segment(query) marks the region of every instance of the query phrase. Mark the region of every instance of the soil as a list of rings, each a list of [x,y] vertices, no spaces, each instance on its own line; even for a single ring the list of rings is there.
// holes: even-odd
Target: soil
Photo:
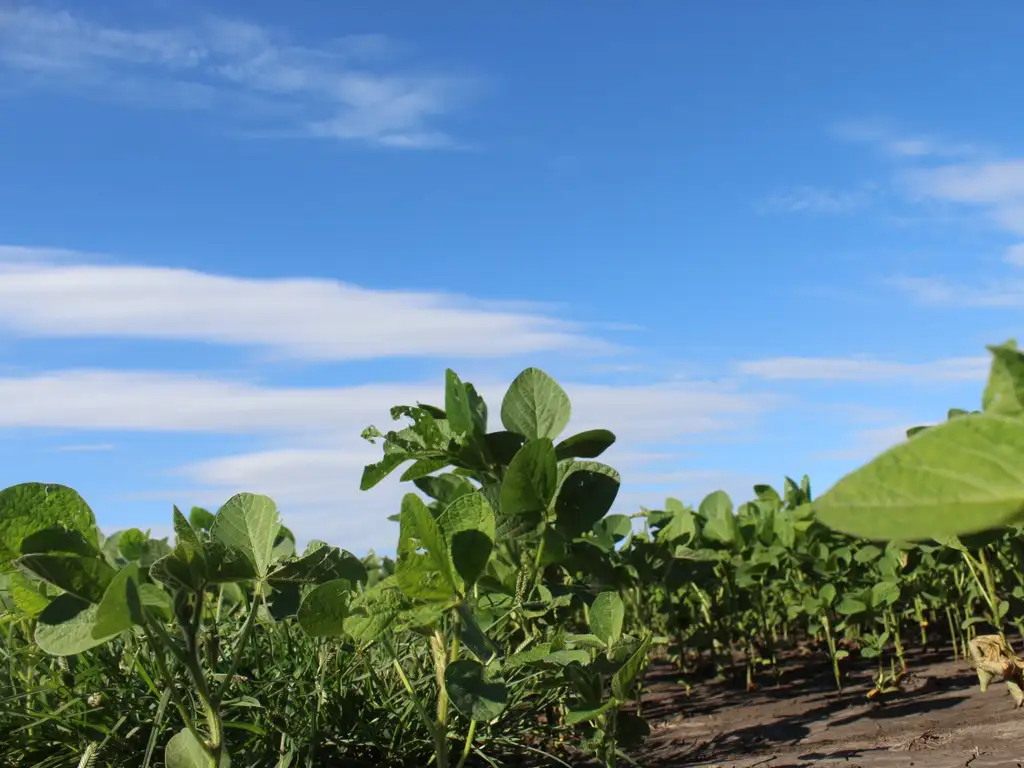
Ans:
[[[838,695],[828,662],[795,658],[784,661],[777,685],[772,673],[761,673],[756,681],[763,687],[751,693],[731,682],[700,682],[688,697],[676,671],[667,664],[656,664],[649,670],[642,712],[653,725],[650,740],[634,757],[643,768],[687,766],[710,768],[803,768],[810,766],[842,766],[846,768],[1024,768],[1024,709],[1016,709],[1005,685],[996,681],[982,694],[975,671],[964,661],[956,662],[948,652],[908,654],[909,672],[900,691],[868,699],[876,666],[847,660],[843,694]]]

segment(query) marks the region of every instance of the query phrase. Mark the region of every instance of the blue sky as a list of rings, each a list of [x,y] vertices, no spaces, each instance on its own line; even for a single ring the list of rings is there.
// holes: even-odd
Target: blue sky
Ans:
[[[88,499],[106,530],[134,525],[166,532],[171,504],[217,506],[239,489],[271,494],[300,538],[319,537],[356,551],[392,549],[397,530],[387,521],[405,488],[392,481],[366,494],[357,490],[360,471],[380,450],[358,439],[364,425],[387,426],[390,404],[441,400],[446,365],[482,387],[496,416],[505,386],[523,366],[540,366],[562,381],[575,405],[572,429],[607,426],[621,437],[606,459],[623,473],[620,511],[659,506],[667,494],[695,503],[717,487],[745,500],[751,484],[809,473],[819,492],[917,424],[941,419],[948,406],[975,407],[988,364],[983,346],[1016,335],[1024,295],[1024,149],[1018,133],[1024,107],[1014,98],[1021,61],[1016,3],[807,4],[798,2],[445,4],[442,10],[410,2],[352,4],[334,11],[321,4],[147,2],[8,5],[0,16],[0,485],[38,479],[73,485]]]

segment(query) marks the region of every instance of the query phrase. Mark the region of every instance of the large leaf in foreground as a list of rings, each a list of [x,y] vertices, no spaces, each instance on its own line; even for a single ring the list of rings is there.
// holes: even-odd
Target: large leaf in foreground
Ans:
[[[43,610],[37,621],[34,636],[37,645],[46,653],[56,656],[65,656],[76,655],[99,645],[113,638],[118,632],[104,635],[94,631],[96,624],[97,605],[92,605],[71,594],[63,594],[58,597]]]
[[[544,438],[554,439],[565,429],[571,417],[571,405],[567,394],[555,380],[542,370],[535,368],[528,368],[518,375],[509,388],[503,400],[501,411],[501,420],[506,429],[531,439]]]
[[[77,492],[65,486],[53,484],[31,482],[12,486],[0,491],[0,569],[6,568],[11,560],[18,556],[22,540],[34,533],[51,528],[62,528],[80,532],[92,547],[99,548],[98,528],[93,512]]]
[[[464,716],[473,720],[487,722],[499,716],[507,704],[508,694],[505,682],[478,662],[470,659],[461,659],[448,665],[444,674],[445,688],[454,707]]]
[[[169,740],[165,749],[165,763],[168,768],[210,768],[211,759],[193,733],[186,728],[177,733]],[[218,768],[230,768],[231,762],[226,750],[222,750]]]
[[[274,542],[281,526],[275,503],[267,496],[245,493],[231,497],[217,513],[211,532],[212,536],[228,548],[242,553],[255,569],[259,579],[264,577],[272,560]]]
[[[876,540],[898,539],[905,540],[938,539],[996,528],[1020,518],[1024,509],[1024,420],[995,414],[971,414],[940,424],[887,451],[846,477],[812,504],[818,519],[825,525],[848,534]]]

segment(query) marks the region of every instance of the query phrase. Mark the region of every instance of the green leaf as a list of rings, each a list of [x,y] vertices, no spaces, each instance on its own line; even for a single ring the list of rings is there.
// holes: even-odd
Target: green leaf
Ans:
[[[554,379],[540,369],[528,368],[518,375],[509,388],[503,400],[501,411],[502,422],[506,429],[524,436],[528,439],[547,438],[554,440],[568,424],[571,414],[571,405],[567,395]]]
[[[612,692],[616,699],[623,702],[631,698],[631,693],[637,677],[648,661],[648,653],[653,637],[649,632],[635,651],[631,654],[629,658],[615,674],[612,681]]]
[[[349,637],[358,645],[365,648],[371,644],[385,631],[389,628],[399,615],[403,607],[403,600],[400,592],[385,581],[379,583],[372,588],[352,598],[349,607],[349,613],[344,622],[344,628]]]
[[[53,600],[42,612],[37,619],[34,637],[36,644],[46,653],[56,656],[68,656],[78,654],[102,644],[115,637],[117,633],[106,636],[96,636],[94,629],[98,607],[87,602],[71,594],[62,594]]]
[[[280,527],[280,523],[275,503],[267,496],[245,493],[230,498],[218,512],[210,534],[227,548],[241,552],[253,566],[258,577],[262,578],[266,575],[271,562],[274,543]]]
[[[400,480],[404,482],[417,480],[426,477],[439,470],[443,469],[451,464],[450,460],[443,458],[438,459],[420,459],[416,461],[401,475]]]
[[[283,564],[267,576],[268,583],[322,584],[335,579],[344,579],[353,584],[366,582],[368,578],[366,566],[352,553],[327,545],[316,548],[297,559]]]
[[[555,504],[555,524],[561,532],[570,537],[577,536],[591,530],[596,522],[605,516],[613,505],[620,487],[620,479],[616,470],[596,462],[571,462],[556,495]]]
[[[876,540],[897,539],[908,540],[937,539],[995,528],[1020,519],[1024,501],[1024,420],[989,413],[968,415],[942,423],[889,450],[846,477],[812,504],[819,521],[831,528],[855,536]]]
[[[693,511],[676,499],[668,498],[665,505],[665,515],[661,520],[655,538],[659,542],[671,544],[684,537],[688,543],[696,536],[696,523]]]
[[[177,733],[169,740],[165,749],[165,762],[166,768],[210,768],[211,759],[203,747],[190,730],[184,729]],[[218,768],[230,768],[231,760],[223,749]]]
[[[24,483],[0,490],[0,570],[8,569],[11,561],[19,555],[22,541],[31,534],[51,528],[62,528],[79,532],[94,549],[99,549],[99,533],[93,512],[77,492],[65,486],[45,483]]]
[[[607,711],[618,704],[615,700],[610,699],[597,707],[594,707],[581,710],[567,710],[564,724],[571,727],[582,722],[592,721],[596,720]]]
[[[49,583],[90,603],[98,604],[116,572],[105,560],[97,558],[86,558],[76,555],[58,553],[60,554],[36,554],[24,555],[16,561],[16,565]]]
[[[446,690],[453,706],[464,716],[472,720],[488,722],[498,717],[506,707],[508,699],[508,693],[504,680],[478,662],[470,659],[459,659],[446,666],[444,677]]]
[[[543,438],[528,441],[515,455],[508,467],[501,485],[501,497],[500,506],[503,518],[517,517],[529,512],[540,512],[547,509],[556,490],[558,478],[557,463],[554,445],[550,439]]]
[[[80,531],[66,529],[58,527],[37,531],[28,535],[21,541],[20,550],[21,554],[65,553],[78,555],[82,557],[93,558],[99,557],[101,553]]]
[[[192,526],[198,530],[209,531],[212,527],[215,520],[215,515],[203,508],[199,507],[192,507],[190,513],[189,520]]]
[[[839,603],[835,608],[836,612],[842,615],[853,615],[862,613],[868,610],[868,606],[862,601],[852,597],[846,596]]]
[[[731,499],[724,491],[718,490],[706,496],[699,506],[699,514],[706,520],[702,532],[707,539],[724,544],[732,544],[737,542],[739,533]]]
[[[337,579],[317,586],[303,600],[297,614],[298,623],[310,637],[338,637],[345,633],[345,621],[352,595],[351,583],[344,579]]]
[[[406,453],[386,453],[382,459],[378,462],[365,466],[361,477],[360,490],[369,490],[378,484],[402,464],[411,457]]]
[[[526,437],[511,431],[500,431],[487,434],[485,440],[487,447],[495,461],[499,464],[505,466],[509,465],[516,454],[526,442]]]
[[[462,381],[452,369],[446,369],[445,409],[448,422],[455,433],[473,434],[474,428],[474,422],[468,394]]]
[[[578,433],[567,438],[554,447],[558,459],[576,458],[593,459],[598,457],[616,442],[615,434],[605,429],[594,429]]]
[[[472,493],[458,498],[447,507],[438,518],[437,523],[447,543],[453,565],[466,586],[472,586],[482,574],[492,553],[495,535],[495,517],[492,509],[482,493]]]
[[[983,394],[982,402],[984,411],[1009,416],[1019,416],[1024,413],[1024,356],[1013,341],[1003,345],[987,347],[993,356],[989,378]]]
[[[446,600],[453,596],[461,586],[448,548],[439,526],[422,500],[414,494],[407,494],[403,499],[400,517],[400,528],[395,575],[398,585],[407,596],[428,600]]]
[[[9,574],[9,590],[11,597],[18,609],[31,617],[36,617],[47,607],[52,600],[46,593],[45,585],[41,582],[28,580],[22,573],[16,571]]]
[[[621,636],[625,613],[624,603],[616,592],[602,592],[595,599],[590,607],[589,614],[589,622],[592,633],[609,646],[614,645]]]
[[[139,566],[133,562],[120,570],[110,583],[96,611],[93,635],[97,637],[108,637],[117,635],[135,625],[144,624],[142,605],[139,589]]]

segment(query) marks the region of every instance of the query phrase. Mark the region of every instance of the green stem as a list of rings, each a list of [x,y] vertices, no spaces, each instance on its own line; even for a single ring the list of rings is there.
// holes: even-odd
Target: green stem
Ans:
[[[472,720],[470,724],[462,754],[456,768],[464,768],[466,762],[470,754],[475,735],[477,724],[477,720]]]

